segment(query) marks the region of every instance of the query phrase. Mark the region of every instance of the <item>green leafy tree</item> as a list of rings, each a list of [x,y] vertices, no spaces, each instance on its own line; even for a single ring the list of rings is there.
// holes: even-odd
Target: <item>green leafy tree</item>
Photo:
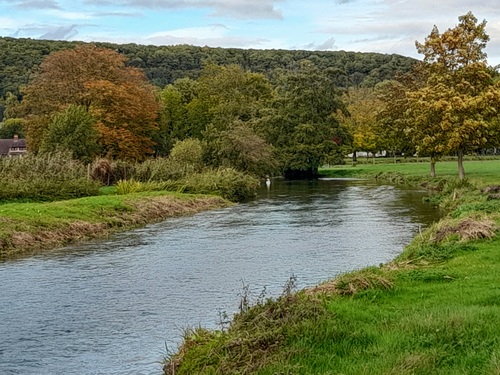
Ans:
[[[13,138],[16,134],[20,138],[25,138],[24,127],[24,120],[17,118],[10,118],[3,121],[5,122],[0,123],[0,139],[8,139]]]
[[[264,75],[246,71],[241,67],[236,65],[220,66],[210,64],[205,67],[199,80],[199,90],[198,99],[204,103],[208,111],[208,118],[210,123],[214,125],[217,130],[221,131],[226,130],[234,121],[239,120],[246,122],[255,117],[262,106],[271,97],[272,87]]]
[[[74,158],[86,162],[91,162],[94,157],[99,154],[100,148],[98,142],[99,135],[95,125],[96,121],[88,111],[83,106],[70,105],[67,109],[54,115],[52,120],[49,125],[42,143],[40,151],[44,152],[69,151]]]
[[[187,110],[186,105],[183,101],[182,93],[173,85],[168,85],[160,94],[161,106],[159,123],[159,127],[153,138],[155,142],[155,154],[158,156],[167,156],[176,141],[183,140],[191,136],[190,127],[187,121]]]
[[[500,86],[493,81],[494,72],[487,65],[484,49],[490,37],[485,32],[486,21],[479,23],[471,12],[459,17],[459,24],[441,34],[436,25],[423,43],[416,42],[418,52],[424,55],[424,68],[427,74],[427,80],[424,86],[408,94],[411,108],[410,112],[415,128],[414,132],[422,139],[417,145],[418,150],[423,149],[430,153],[455,153],[458,157],[458,174],[460,179],[464,179],[463,155],[469,151],[488,145],[498,138],[497,120],[500,109]]]
[[[273,174],[277,169],[277,162],[274,153],[273,147],[268,144],[263,138],[256,134],[249,124],[241,121],[237,121],[227,130],[222,132],[219,140],[220,144],[218,151],[221,165],[251,174],[255,176],[262,176],[266,174]]]
[[[299,70],[282,72],[279,78],[276,96],[270,109],[262,113],[262,118],[259,122],[258,128],[265,136],[267,141],[275,147],[283,169],[285,176],[290,178],[301,177],[307,177],[317,175],[320,166],[335,148],[345,143],[350,143],[350,135],[346,127],[339,123],[336,116],[337,110],[345,111],[341,93],[336,84],[337,70],[327,69],[322,71],[309,61],[303,61]]]
[[[199,129],[203,126],[199,121],[205,121],[202,135],[206,145],[205,152],[205,159],[210,166],[228,165],[239,170],[257,175],[268,174],[275,162],[271,148],[260,135],[256,133],[253,127],[254,120],[260,116],[259,111],[266,106],[272,94],[272,88],[268,80],[261,74],[251,73],[236,65],[223,66],[207,65],[204,70],[199,80],[199,91],[197,96],[187,105],[189,121],[195,113],[199,120],[194,128]],[[249,149],[255,146],[255,150]]]
[[[375,87],[375,92],[380,103],[380,107],[376,116],[377,123],[376,130],[379,146],[379,150],[385,150],[391,153],[395,157],[399,154],[411,155],[415,153],[415,149],[411,142],[411,140],[407,133],[408,121],[406,114],[408,107],[408,102],[406,94],[409,82],[394,80],[390,80],[379,83]]]

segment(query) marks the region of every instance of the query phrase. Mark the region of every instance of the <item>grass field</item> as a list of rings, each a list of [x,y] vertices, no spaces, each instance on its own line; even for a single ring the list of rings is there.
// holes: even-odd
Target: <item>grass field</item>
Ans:
[[[419,161],[421,162],[383,163],[372,164],[368,163],[354,166],[349,165],[323,169],[319,172],[331,175],[342,176],[348,176],[374,175],[378,173],[400,173],[412,177],[423,177],[428,178],[430,171],[430,167],[429,162]],[[484,159],[486,160],[468,160],[464,162],[464,166],[466,174],[466,178],[471,182],[478,186],[483,186],[491,184],[500,184],[500,160]],[[436,164],[436,177],[452,179],[458,178],[457,161],[441,161]]]
[[[204,210],[231,204],[220,197],[184,194],[179,194],[168,192],[146,192],[123,195],[115,195],[112,189],[106,189],[103,195],[62,201],[43,203],[9,203],[0,205],[0,258],[23,255],[43,249],[48,249],[70,243],[97,237],[102,237],[114,232],[124,230],[165,219],[172,216],[197,212]]]
[[[437,165],[438,178],[446,178],[443,192],[436,199],[451,208],[450,215],[415,238],[398,258],[388,264],[348,273],[310,290],[292,293],[288,291],[278,300],[256,301],[253,307],[236,315],[228,329],[209,331],[199,328],[187,332],[183,345],[165,363],[164,374],[229,374],[296,375],[300,374],[373,375],[456,375],[500,375],[500,240],[496,235],[500,218],[500,199],[478,191],[487,185],[500,185],[500,160],[488,161],[468,161],[465,165],[469,183],[462,184],[455,182],[456,162],[442,162]],[[336,168],[322,172],[335,177],[404,175],[402,182],[427,180],[428,163],[393,163]]]

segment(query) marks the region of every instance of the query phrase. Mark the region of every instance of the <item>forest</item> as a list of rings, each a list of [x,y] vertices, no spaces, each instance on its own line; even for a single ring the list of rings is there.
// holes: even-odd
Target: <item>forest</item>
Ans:
[[[305,59],[312,61],[321,69],[336,68],[342,73],[338,78],[337,84],[342,87],[353,86],[372,86],[381,81],[394,78],[397,73],[410,71],[415,59],[399,55],[389,55],[374,53],[361,53],[341,51],[268,50],[255,50],[201,47],[187,45],[163,46],[128,44],[92,43],[97,47],[110,49],[119,53],[127,58],[126,65],[142,69],[151,83],[162,88],[180,78],[198,79],[205,64],[225,65],[234,64],[239,65],[245,70],[270,76],[275,69],[293,70]],[[23,39],[0,37],[0,96],[4,98],[8,91],[18,96],[20,87],[28,83],[33,71],[42,61],[50,53],[72,48],[85,43],[77,42]]]
[[[485,32],[486,21],[479,22],[471,12],[460,17],[457,26],[441,33],[435,26],[423,43],[416,42],[417,51],[424,56],[422,61],[395,55],[383,55],[372,53],[225,49],[187,46],[163,47],[0,38],[0,86],[3,104],[3,121],[0,125],[0,138],[8,138],[16,134],[26,137],[31,154],[67,152],[80,162],[89,163],[98,157],[140,163],[153,159],[168,158],[171,170],[175,160],[192,159],[197,168],[227,168],[258,178],[268,175],[283,175],[288,178],[315,177],[322,165],[343,163],[346,154],[360,152],[429,156],[431,175],[435,175],[435,163],[445,155],[458,156],[458,175],[464,180],[463,156],[478,149],[499,146],[500,85],[498,72],[488,65],[484,49],[490,37]]]

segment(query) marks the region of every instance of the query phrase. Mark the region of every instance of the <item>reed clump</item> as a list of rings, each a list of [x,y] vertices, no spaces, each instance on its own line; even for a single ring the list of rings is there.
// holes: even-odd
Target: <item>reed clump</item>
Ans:
[[[69,199],[94,195],[98,195],[100,183],[88,178],[87,167],[63,153],[49,153],[51,154],[30,155],[20,158],[0,158],[0,201],[45,201]]]

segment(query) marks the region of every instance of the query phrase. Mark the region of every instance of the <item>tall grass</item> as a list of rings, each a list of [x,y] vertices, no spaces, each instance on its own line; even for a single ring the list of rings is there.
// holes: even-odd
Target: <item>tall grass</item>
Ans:
[[[75,160],[65,153],[54,153],[50,154],[32,155],[20,158],[0,158],[0,201],[45,201],[67,199],[95,195],[99,194],[99,184],[89,179],[86,166]]]

